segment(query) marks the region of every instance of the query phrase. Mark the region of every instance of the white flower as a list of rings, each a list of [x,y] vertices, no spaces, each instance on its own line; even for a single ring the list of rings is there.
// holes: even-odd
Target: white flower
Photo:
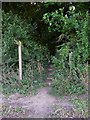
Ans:
[[[48,24],[51,26],[52,24],[53,23]]]
[[[69,8],[70,12],[72,9],[74,11],[75,10],[75,6],[70,6]]]
[[[68,18],[67,14],[66,13],[65,17]]]

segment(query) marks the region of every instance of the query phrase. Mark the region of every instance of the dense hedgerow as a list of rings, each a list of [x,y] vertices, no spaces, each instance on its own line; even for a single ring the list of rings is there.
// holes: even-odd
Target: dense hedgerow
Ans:
[[[49,31],[56,31],[61,33],[61,35],[59,36],[65,35],[67,39],[67,42],[65,42],[61,37],[60,40],[61,40],[63,44],[57,46],[57,50],[56,54],[52,59],[52,60],[55,70],[53,82],[53,87],[57,93],[61,94],[84,93],[88,88],[88,62],[89,58],[90,58],[88,53],[89,47],[90,28],[89,25],[90,21],[90,17],[88,11],[84,13],[79,12],[77,13],[74,6],[70,6],[69,10],[65,16],[63,12],[63,9],[56,10],[55,12],[49,13],[44,14],[43,18],[46,24],[47,22],[49,26]]]
[[[35,23],[31,23],[31,21],[30,20],[28,25],[24,19],[20,19],[22,18],[16,14],[14,14],[10,11],[11,12],[5,13],[3,10],[2,15],[2,28],[3,26],[2,33],[2,38],[3,36],[2,43],[2,76],[3,80],[2,81],[4,90],[3,88],[3,90],[9,93],[10,92],[17,92],[26,93],[30,91],[30,89],[34,88],[34,85],[40,85],[43,81],[45,78],[45,68],[47,64],[48,60],[48,56],[49,54],[47,48],[38,44],[38,41],[36,44],[36,39],[35,34],[36,36],[36,30],[37,26]],[[21,82],[18,78],[18,46],[16,43],[19,39],[22,43],[22,52],[23,70],[23,79]]]

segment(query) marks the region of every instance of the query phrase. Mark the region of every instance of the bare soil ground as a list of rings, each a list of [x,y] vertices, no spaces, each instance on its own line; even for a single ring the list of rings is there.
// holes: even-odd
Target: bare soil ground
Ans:
[[[2,114],[0,116],[3,117],[20,118],[44,118],[61,117],[63,118],[72,117],[70,118],[75,117],[81,117],[83,116],[79,113],[77,113],[75,105],[70,102],[70,100],[74,97],[76,96],[65,96],[61,98],[60,97],[56,97],[52,95],[49,94],[49,90],[52,88],[48,87],[44,87],[39,89],[38,90],[38,94],[34,95],[26,96],[21,95],[17,93],[14,94],[7,97],[1,94],[0,97],[0,111]],[[81,97],[85,99],[86,99],[87,96]]]

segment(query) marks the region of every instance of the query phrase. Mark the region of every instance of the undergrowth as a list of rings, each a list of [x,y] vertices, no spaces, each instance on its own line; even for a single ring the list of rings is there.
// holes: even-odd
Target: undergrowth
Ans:
[[[89,110],[88,105],[88,99],[85,99],[81,98],[83,99],[77,98],[70,101],[76,106],[76,110],[79,114],[80,113],[85,117],[83,118],[88,118],[89,116],[88,108]]]
[[[35,77],[35,72],[34,75],[34,79],[30,78],[32,77],[29,70],[28,69],[24,70],[23,79],[21,80],[19,80],[18,75],[18,71],[16,71],[12,69],[7,69],[7,71],[3,71],[2,74],[2,79],[1,83],[2,87],[2,91],[3,93],[8,95],[14,93],[19,93],[25,95],[31,94],[35,94],[38,88],[45,85],[43,77],[41,78],[43,79],[38,79],[42,76],[39,75]],[[44,78],[45,76],[44,74],[47,74],[43,72]],[[3,68],[2,70],[4,70]]]

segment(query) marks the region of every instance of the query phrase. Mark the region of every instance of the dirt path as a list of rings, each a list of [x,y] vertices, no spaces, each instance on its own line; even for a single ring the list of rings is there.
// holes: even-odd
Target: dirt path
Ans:
[[[27,117],[31,117],[35,118],[39,117],[40,118],[46,117],[48,113],[52,110],[51,108],[56,99],[48,94],[48,88],[43,88],[39,89],[39,90],[37,95],[30,97],[32,96],[24,97],[20,98],[16,100],[11,100],[9,101],[11,105],[12,104],[14,106],[18,105],[22,106],[23,109],[27,111],[28,111],[28,113]]]
[[[3,109],[3,116],[6,117],[16,117],[37,118],[46,118],[51,117],[53,116],[54,118],[53,113],[58,113],[58,111],[62,110],[61,113],[61,115],[63,111],[63,115],[64,119],[66,115],[66,117],[72,117],[71,112],[72,112],[74,108],[75,109],[74,105],[70,103],[68,99],[62,98],[61,99],[51,95],[48,93],[50,89],[50,87],[43,87],[45,88],[41,88],[38,90],[38,94],[33,96],[26,96],[26,97],[21,95],[17,93],[10,96],[6,99],[3,95],[3,99],[4,98],[2,103],[4,104]],[[68,111],[68,114],[70,115],[67,116],[66,111]]]

